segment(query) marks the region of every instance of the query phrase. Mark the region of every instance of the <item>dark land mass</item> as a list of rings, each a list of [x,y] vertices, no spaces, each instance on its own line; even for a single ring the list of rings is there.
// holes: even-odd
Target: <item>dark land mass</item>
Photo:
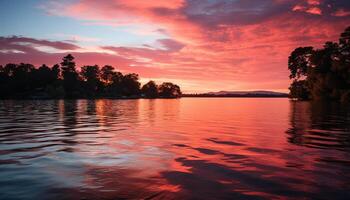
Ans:
[[[123,99],[148,98],[176,98],[181,97],[181,90],[179,86],[170,82],[164,82],[158,86],[154,81],[150,81],[141,87],[138,74],[132,73],[126,74],[116,71],[114,67],[107,65],[101,67],[97,65],[88,65],[82,66],[77,71],[74,58],[70,53],[63,58],[61,63],[50,67],[44,64],[40,67],[36,67],[32,64],[24,63],[17,64],[9,63],[4,66],[0,66],[0,99],[100,99],[104,98]]]
[[[182,97],[218,97],[223,98],[227,97],[244,98],[287,98],[290,96],[286,93],[284,93],[269,91],[222,91],[218,92],[214,92],[195,94],[183,94]]]
[[[311,100],[334,101],[345,103],[350,103],[350,27],[347,27],[343,33],[341,33],[338,42],[327,41],[322,48],[317,49],[310,46],[296,48],[290,55],[288,61],[288,68],[290,72],[289,78],[293,81],[289,87],[291,98],[302,100]]]

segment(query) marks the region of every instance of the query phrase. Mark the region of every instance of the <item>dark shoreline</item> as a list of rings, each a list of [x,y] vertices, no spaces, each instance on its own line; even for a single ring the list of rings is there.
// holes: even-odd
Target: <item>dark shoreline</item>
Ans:
[[[102,97],[100,98],[10,98],[0,99],[0,101],[3,100],[101,100],[105,99],[116,100],[126,100],[143,99],[150,99],[148,100],[157,99],[178,99],[182,97],[174,98],[152,98],[134,97],[117,98],[115,97]]]
[[[182,96],[184,97],[174,98],[141,98],[143,97],[137,98],[133,98],[129,97],[125,98],[116,98],[114,97],[110,98],[106,97],[98,98],[12,98],[0,99],[0,101],[3,100],[101,100],[105,99],[110,100],[127,100],[146,99],[150,100],[163,99],[172,99],[191,98],[288,98],[290,97],[278,96]]]
[[[290,98],[288,97],[280,97],[264,96],[185,96],[180,98]]]
[[[193,94],[188,95],[184,94],[186,95],[182,95],[181,97],[185,97],[204,98],[202,97],[207,98],[289,98],[289,95],[261,95],[257,94],[239,95],[234,95],[236,94],[228,95],[204,95],[206,94],[192,95]]]

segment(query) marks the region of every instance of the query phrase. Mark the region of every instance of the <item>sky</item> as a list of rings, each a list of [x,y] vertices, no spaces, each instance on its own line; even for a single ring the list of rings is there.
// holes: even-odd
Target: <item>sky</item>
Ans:
[[[0,64],[25,62],[39,66],[44,63],[50,65],[60,63],[62,57],[69,53],[73,54],[79,67],[85,65],[111,65],[123,73],[139,73],[142,84],[152,79],[158,83],[169,81],[178,84],[184,92],[193,93],[227,90],[269,90],[287,92],[290,83],[287,63],[289,54],[296,48],[302,46],[312,46],[319,48],[327,41],[337,41],[341,32],[350,24],[350,0],[344,0],[102,0],[0,0]]]

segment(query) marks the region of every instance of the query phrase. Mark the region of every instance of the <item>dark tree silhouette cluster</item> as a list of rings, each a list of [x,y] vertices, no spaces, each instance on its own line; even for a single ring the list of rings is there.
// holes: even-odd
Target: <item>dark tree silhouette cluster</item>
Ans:
[[[142,97],[147,98],[176,98],[181,96],[181,92],[180,87],[172,83],[165,82],[158,87],[154,81],[150,81],[141,88],[138,74],[132,73],[123,75],[122,73],[115,71],[114,66],[106,65],[101,68],[97,65],[88,65],[81,67],[80,71],[77,70],[74,58],[70,53],[62,59],[61,65],[56,64],[50,68],[45,64],[36,69],[35,65],[22,63],[18,64],[7,64],[4,66],[0,66],[0,89],[1,93],[0,98],[5,99],[39,99],[62,98],[138,98]]]
[[[294,50],[289,57],[288,63],[288,67],[290,71],[290,77],[293,81],[290,87],[290,97],[302,100],[332,100],[344,102],[350,102],[350,27],[348,27],[340,36],[338,43],[332,42],[326,42],[322,49],[316,49],[312,47],[300,47]]]

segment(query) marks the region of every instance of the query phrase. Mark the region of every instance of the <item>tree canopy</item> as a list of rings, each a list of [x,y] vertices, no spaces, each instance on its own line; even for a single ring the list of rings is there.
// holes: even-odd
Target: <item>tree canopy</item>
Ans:
[[[143,86],[141,90],[145,97],[150,98],[157,98],[159,96],[158,87],[154,81],[150,81],[144,85]]]
[[[18,64],[9,63],[4,66],[0,66],[0,89],[1,93],[0,98],[4,99],[9,98],[17,99],[36,98],[126,98],[137,98],[141,97],[150,98],[175,98],[180,97],[181,93],[180,87],[171,83],[164,83],[159,86],[153,81],[150,81],[141,87],[138,74],[132,73],[123,75],[121,72],[116,71],[114,66],[106,65],[101,68],[97,65],[90,65],[82,66],[78,72],[74,58],[70,53],[62,59],[60,65],[56,64],[51,67],[44,64],[40,67],[36,67],[31,64],[22,63]]]
[[[338,43],[332,42],[326,42],[322,49],[316,49],[312,47],[300,47],[294,50],[289,57],[288,64],[288,68],[290,71],[290,77],[293,81],[290,87],[290,97],[302,100],[332,100],[344,102],[350,102],[350,27],[348,27],[340,36]]]
[[[169,82],[166,82],[162,83],[159,87],[159,95],[162,97],[178,97],[182,95],[180,94],[182,94],[179,86]]]

